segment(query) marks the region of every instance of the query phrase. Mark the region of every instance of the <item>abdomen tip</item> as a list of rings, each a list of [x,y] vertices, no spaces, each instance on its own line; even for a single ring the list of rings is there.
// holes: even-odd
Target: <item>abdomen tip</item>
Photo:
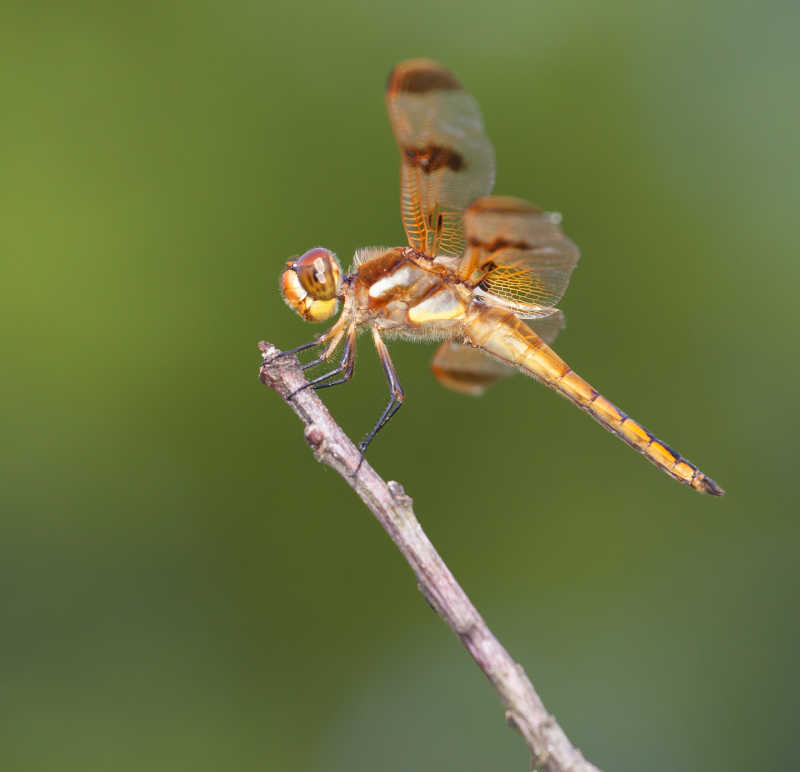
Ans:
[[[704,476],[701,482],[701,491],[716,496],[721,496],[726,492],[710,478],[706,476]]]

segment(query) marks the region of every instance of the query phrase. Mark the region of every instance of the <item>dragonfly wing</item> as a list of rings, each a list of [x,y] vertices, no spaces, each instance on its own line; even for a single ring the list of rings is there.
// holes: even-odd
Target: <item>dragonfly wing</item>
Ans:
[[[526,320],[529,327],[544,340],[546,344],[551,345],[566,324],[564,315],[559,309],[553,309],[553,313],[534,319]]]
[[[437,350],[431,363],[432,372],[439,382],[446,387],[458,392],[477,396],[482,394],[487,388],[500,379],[516,372],[515,368],[503,363],[480,350],[471,346],[448,340],[443,342]]]
[[[478,105],[448,69],[430,59],[413,59],[399,63],[389,76],[386,93],[386,104],[391,125],[402,156],[401,177],[401,213],[409,244],[419,251],[431,256],[443,255],[460,256],[464,248],[463,211],[473,200],[490,192],[494,182],[494,151],[484,129]]]
[[[502,378],[518,372],[517,368],[504,363],[481,350],[469,345],[446,340],[438,348],[431,363],[432,372],[439,382],[446,387],[459,392],[477,396],[482,394],[490,386]],[[544,317],[526,322],[547,344],[551,344],[565,325],[564,315],[559,309]]]
[[[477,293],[486,293],[496,305],[502,305],[526,318],[550,314],[565,292],[572,272],[581,255],[576,245],[563,234],[560,225],[561,215],[545,212],[523,200],[510,197],[487,196],[474,201],[465,212],[464,218],[467,247],[458,269],[461,278],[478,282]]]

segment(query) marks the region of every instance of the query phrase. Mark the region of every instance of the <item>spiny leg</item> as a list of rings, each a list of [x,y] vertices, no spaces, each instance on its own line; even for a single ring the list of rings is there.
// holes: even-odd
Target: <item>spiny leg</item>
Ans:
[[[290,356],[300,352],[323,344],[330,341],[329,345],[320,357],[312,362],[305,365],[300,365],[302,370],[326,360],[335,349],[342,337],[346,321],[341,317],[330,329],[315,338],[311,341],[281,352],[269,360],[262,361],[262,366],[268,365],[283,357]]]
[[[321,345],[324,341],[327,334],[326,332],[313,340],[290,349],[282,351],[270,359],[262,362],[262,366],[271,364],[277,360],[284,357],[293,355],[302,351]]]
[[[327,360],[322,356],[320,356],[315,359],[300,365],[300,369],[303,371],[310,369],[317,366]]]
[[[376,435],[391,419],[403,404],[405,395],[387,349],[376,326],[372,326],[372,333],[375,346],[386,375],[390,391],[390,399],[377,422],[365,438],[358,445],[361,455],[358,465],[353,475],[358,475],[367,448]]]
[[[355,348],[356,328],[354,324],[348,330],[341,359],[339,365],[331,371],[313,379],[288,395],[287,399],[291,399],[298,393],[311,386],[317,390],[347,382],[352,378],[355,362]],[[343,377],[327,383],[325,381],[343,372]],[[318,364],[324,360],[324,355],[318,359],[320,360],[309,364]]]
[[[329,341],[324,351],[315,359],[300,366],[300,369],[304,371],[314,367],[327,361],[338,346],[345,333],[345,327],[346,323],[341,317],[336,325],[321,338],[319,342]],[[352,326],[348,330],[348,335],[354,336],[355,332]],[[350,345],[354,355],[354,344],[351,340]],[[335,373],[330,373],[327,377]]]

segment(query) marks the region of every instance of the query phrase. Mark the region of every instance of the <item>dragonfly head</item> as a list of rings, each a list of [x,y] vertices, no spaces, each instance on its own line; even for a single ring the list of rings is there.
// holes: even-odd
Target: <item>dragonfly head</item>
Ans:
[[[300,258],[287,261],[286,268],[281,275],[281,291],[285,302],[307,321],[318,322],[325,321],[335,314],[338,309],[338,296],[342,280],[342,271],[336,255],[328,249],[316,247],[303,254]]]

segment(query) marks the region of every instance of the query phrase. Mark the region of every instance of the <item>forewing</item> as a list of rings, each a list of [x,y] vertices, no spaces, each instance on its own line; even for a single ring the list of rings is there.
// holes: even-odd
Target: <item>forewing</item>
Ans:
[[[468,245],[458,271],[464,278],[483,275],[479,288],[521,315],[538,316],[537,309],[550,309],[558,303],[566,290],[572,272],[581,255],[575,244],[563,234],[560,226],[561,218],[559,214],[544,212],[526,201],[510,197],[488,196],[474,201],[465,212],[465,232]]]
[[[485,132],[477,103],[446,68],[430,59],[413,59],[399,63],[389,76],[386,94],[387,111],[401,154],[401,214],[409,245],[430,256],[442,255],[460,256],[464,248],[463,211],[472,201],[491,192],[494,180],[494,150]]]

